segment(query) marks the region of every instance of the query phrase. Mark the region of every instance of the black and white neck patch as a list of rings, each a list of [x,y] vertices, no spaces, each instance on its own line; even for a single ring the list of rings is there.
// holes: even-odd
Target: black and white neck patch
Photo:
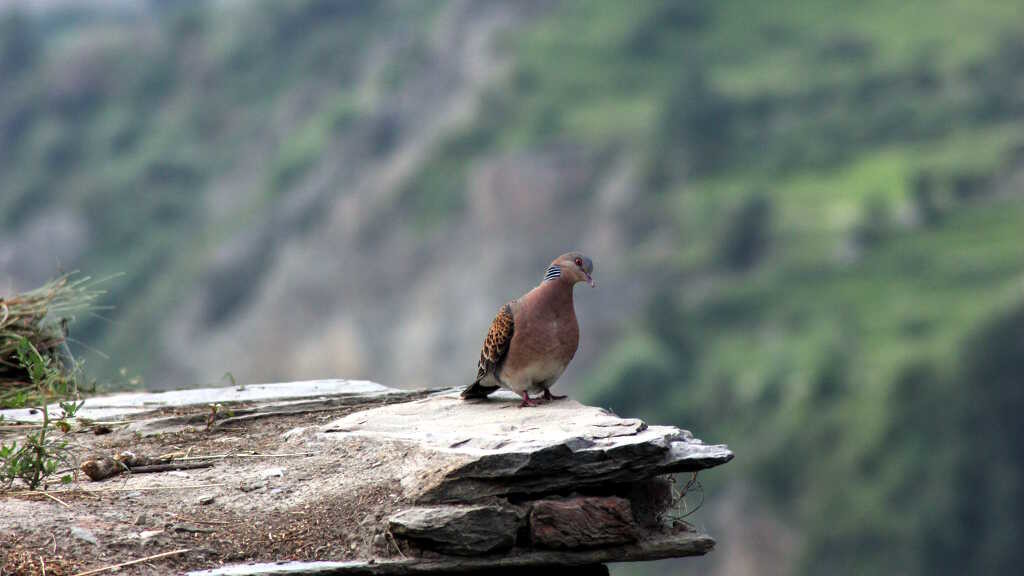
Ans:
[[[560,266],[556,265],[551,265],[547,270],[543,281],[553,280],[559,278],[561,274],[561,270]]]

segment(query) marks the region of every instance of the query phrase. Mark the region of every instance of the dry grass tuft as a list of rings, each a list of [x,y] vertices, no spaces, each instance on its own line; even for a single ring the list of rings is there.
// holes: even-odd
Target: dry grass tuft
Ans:
[[[73,273],[61,276],[36,289],[9,297],[0,297],[0,408],[25,405],[41,399],[66,398],[75,395],[77,384],[76,372],[78,367],[67,348],[68,325],[80,314],[98,310],[97,301],[106,291],[96,288],[101,282],[87,276],[75,278]],[[46,379],[45,385],[41,386],[40,379],[32,377],[32,366],[25,363],[23,356],[29,350],[58,368],[62,377]]]

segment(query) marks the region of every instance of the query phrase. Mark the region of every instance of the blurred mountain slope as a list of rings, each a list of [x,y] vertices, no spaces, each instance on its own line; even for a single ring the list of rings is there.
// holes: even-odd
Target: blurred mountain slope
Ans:
[[[1022,450],[1019,429],[1024,261],[1024,17],[1014,2],[818,2],[514,2],[304,2],[211,3],[77,17],[7,15],[0,29],[0,281],[24,288],[63,267],[127,275],[115,284],[113,323],[91,319],[77,336],[117,359],[100,368],[112,376],[123,363],[156,387],[213,381],[227,369],[242,381],[331,376],[368,377],[402,387],[462,383],[471,374],[483,330],[499,305],[535,284],[551,256],[578,246],[596,259],[599,290],[577,289],[583,347],[561,386],[623,414],[676,423],[732,445],[739,456],[729,476],[704,479],[714,502],[700,520],[722,540],[718,551],[693,569],[731,573],[1002,573],[1020,562]]]

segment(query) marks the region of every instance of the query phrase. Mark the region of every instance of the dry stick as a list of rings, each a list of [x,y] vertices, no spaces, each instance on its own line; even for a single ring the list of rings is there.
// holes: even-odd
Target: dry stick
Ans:
[[[164,464],[158,464],[128,467],[131,474],[161,472],[188,469],[208,468],[213,466],[213,462],[194,462],[192,463],[184,463],[176,464],[172,463]]]
[[[53,500],[61,505],[66,508],[70,510],[71,508],[69,505],[53,495],[46,492],[41,492],[43,495]]]
[[[232,458],[262,458],[310,456],[315,454],[314,452],[303,452],[299,453],[264,454],[225,454],[176,458],[172,461],[181,461],[204,460]]]
[[[45,560],[43,556],[41,554],[39,557],[41,564],[41,572],[42,576],[46,576]]]
[[[319,407],[306,409],[286,410],[277,410],[262,412],[258,412],[230,417],[216,421],[213,425],[214,428],[219,428],[227,424],[232,423],[275,416],[281,416],[296,415],[338,410],[339,408],[343,408],[346,406],[330,406],[328,407]]]
[[[87,576],[111,570],[115,570],[127,566],[145,562],[170,556],[180,554],[191,551],[191,549],[181,549],[173,551],[158,554],[142,558],[113,565],[106,566],[99,568],[76,574],[75,576]]]
[[[404,558],[408,558],[402,550],[390,528],[386,528],[385,533],[389,544],[393,544],[397,550],[400,555]]]

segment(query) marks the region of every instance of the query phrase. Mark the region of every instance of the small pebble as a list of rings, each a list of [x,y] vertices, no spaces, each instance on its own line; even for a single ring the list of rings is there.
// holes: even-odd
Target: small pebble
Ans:
[[[209,505],[215,501],[215,496],[211,495],[205,495],[207,496],[200,497],[197,504],[204,505]]]
[[[251,482],[249,483],[243,484],[238,488],[244,492],[250,492],[254,491],[259,490],[266,487],[266,482]]]
[[[98,540],[92,532],[84,528],[76,526],[71,527],[71,535],[78,539],[95,545],[99,544]]]
[[[285,469],[278,467],[271,468],[265,469],[260,472],[260,477],[264,479],[275,477],[284,477]]]

